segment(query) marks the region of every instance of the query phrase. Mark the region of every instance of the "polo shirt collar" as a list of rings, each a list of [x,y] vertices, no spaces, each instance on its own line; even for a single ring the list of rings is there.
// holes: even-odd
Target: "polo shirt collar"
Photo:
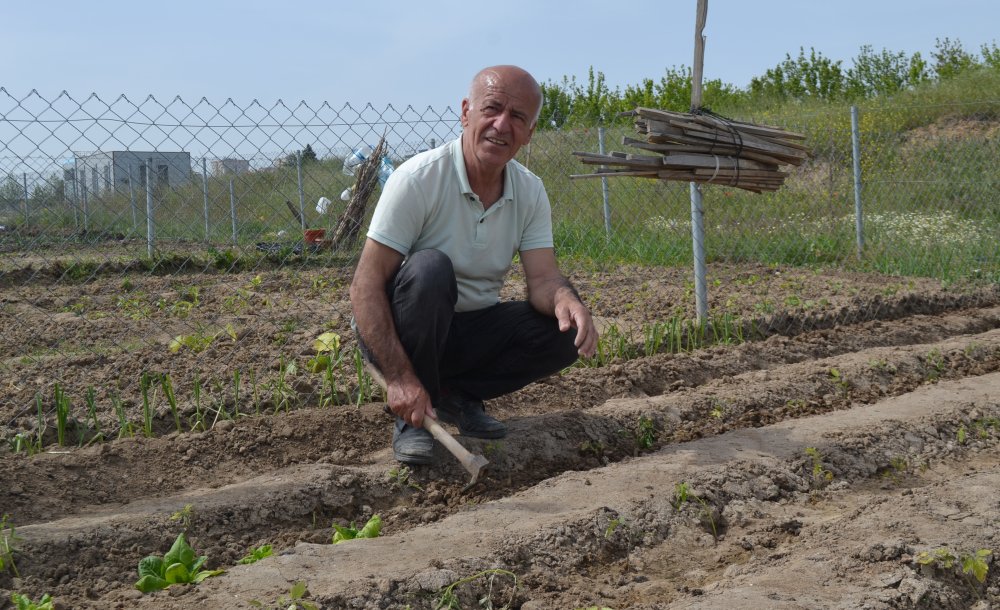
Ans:
[[[464,152],[462,146],[463,133],[460,137],[452,141],[452,145],[454,169],[459,179],[461,189],[463,194],[468,196],[475,195],[474,191],[471,188],[464,159]],[[500,198],[493,207],[514,199],[511,167],[513,160],[507,163],[504,169],[504,186],[503,193]]]

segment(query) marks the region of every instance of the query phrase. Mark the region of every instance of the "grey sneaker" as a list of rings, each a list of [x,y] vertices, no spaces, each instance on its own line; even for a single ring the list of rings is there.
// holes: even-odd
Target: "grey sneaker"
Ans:
[[[397,417],[394,428],[392,445],[395,459],[400,462],[413,465],[428,464],[433,461],[433,450],[434,440],[432,435],[424,428],[415,428],[405,423],[402,418]]]
[[[486,414],[483,401],[466,398],[453,394],[439,399],[439,404],[434,407],[440,421],[457,426],[461,435],[484,439],[499,439],[505,437],[507,433],[507,429],[504,423]]]

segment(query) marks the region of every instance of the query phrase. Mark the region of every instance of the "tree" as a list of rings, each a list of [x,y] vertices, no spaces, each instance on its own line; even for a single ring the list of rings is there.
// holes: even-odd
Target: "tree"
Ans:
[[[932,54],[935,61],[934,71],[940,80],[946,80],[954,77],[977,65],[975,58],[965,50],[959,40],[952,41],[947,37],[943,39],[936,39],[935,50]]]
[[[305,148],[301,151],[301,156],[303,164],[317,161],[317,156],[315,152],[312,148],[310,144],[307,144]]]

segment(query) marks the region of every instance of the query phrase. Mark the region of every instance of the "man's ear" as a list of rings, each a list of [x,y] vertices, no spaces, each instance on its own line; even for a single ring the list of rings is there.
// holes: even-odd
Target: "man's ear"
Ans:
[[[463,128],[468,126],[468,114],[471,109],[471,101],[467,98],[463,98],[461,105],[460,121]]]

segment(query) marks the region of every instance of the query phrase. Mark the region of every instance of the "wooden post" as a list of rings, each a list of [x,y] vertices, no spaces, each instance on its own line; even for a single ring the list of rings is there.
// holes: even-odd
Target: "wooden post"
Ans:
[[[702,328],[707,320],[707,289],[704,238],[704,214],[701,191],[697,182],[690,183],[692,233],[696,306],[697,317]],[[707,17],[707,0],[698,0],[697,5],[694,54],[692,73],[692,87],[691,110],[694,112],[702,106],[702,84],[705,40],[703,33]]]

